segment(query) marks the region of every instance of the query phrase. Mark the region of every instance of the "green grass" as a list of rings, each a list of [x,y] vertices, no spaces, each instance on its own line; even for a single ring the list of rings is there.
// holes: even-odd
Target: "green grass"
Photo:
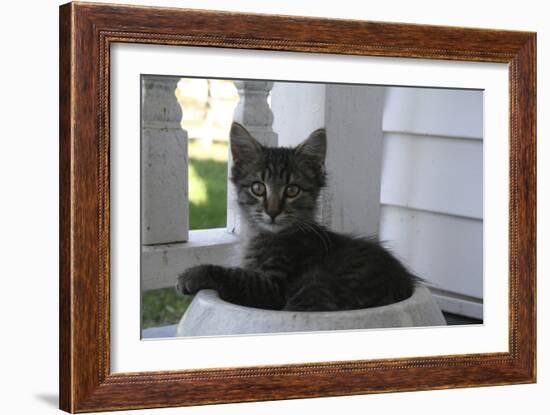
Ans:
[[[199,140],[191,139],[189,143],[189,221],[191,230],[217,228],[226,226],[227,197],[227,155],[228,147],[226,142],[214,142],[208,145],[203,145]],[[159,289],[147,291],[142,294],[142,327],[146,328],[177,323],[187,308],[192,298],[191,296],[182,296],[177,294],[174,288]]]
[[[190,139],[189,144],[189,203],[190,207],[189,218],[191,230],[226,227],[227,198],[227,163],[228,147],[226,142],[214,142],[205,145],[195,139]]]
[[[173,324],[177,323],[187,308],[192,299],[192,296],[183,296],[178,294],[174,288],[165,288],[147,291],[142,296],[142,328],[152,327]]]

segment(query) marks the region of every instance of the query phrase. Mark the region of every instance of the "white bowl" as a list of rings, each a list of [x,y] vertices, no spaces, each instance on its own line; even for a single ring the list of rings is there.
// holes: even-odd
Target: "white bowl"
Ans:
[[[435,326],[447,325],[445,319],[435,300],[427,288],[419,285],[415,289],[412,296],[400,302],[384,306],[371,308],[341,311],[318,311],[314,312],[278,311],[252,308],[229,303],[221,299],[216,291],[210,290],[202,290],[194,298],[189,307],[179,322],[176,333],[177,336],[202,336],[289,332],[340,330],[377,328]]]

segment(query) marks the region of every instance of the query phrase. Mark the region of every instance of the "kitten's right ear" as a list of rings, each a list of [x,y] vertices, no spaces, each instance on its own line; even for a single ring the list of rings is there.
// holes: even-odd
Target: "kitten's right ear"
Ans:
[[[323,128],[313,131],[306,140],[296,147],[295,152],[298,155],[305,156],[310,159],[314,161],[324,170],[324,166],[327,148],[327,143],[326,130]]]
[[[233,122],[230,132],[230,142],[232,155],[234,163],[246,162],[255,158],[261,152],[262,148],[261,144],[256,141],[246,129],[246,128],[239,124],[240,123]]]

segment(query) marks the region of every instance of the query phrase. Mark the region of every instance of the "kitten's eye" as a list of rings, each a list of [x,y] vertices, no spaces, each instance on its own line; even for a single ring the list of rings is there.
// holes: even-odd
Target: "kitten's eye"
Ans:
[[[286,186],[285,192],[286,196],[292,198],[296,197],[300,192],[300,190],[301,190],[299,186],[294,184],[293,184]]]
[[[263,196],[265,193],[266,189],[264,184],[260,182],[254,182],[251,186],[251,192],[257,196]]]

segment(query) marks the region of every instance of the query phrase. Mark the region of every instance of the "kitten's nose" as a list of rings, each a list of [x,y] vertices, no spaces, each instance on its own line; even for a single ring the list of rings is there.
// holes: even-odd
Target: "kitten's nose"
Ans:
[[[267,211],[267,213],[271,218],[271,223],[275,223],[275,220],[277,216],[278,216],[280,212],[278,211]]]
[[[276,198],[269,198],[267,201],[265,208],[265,212],[271,217],[271,223],[275,223],[275,221],[276,217],[280,214],[282,210],[282,206],[281,201]]]

